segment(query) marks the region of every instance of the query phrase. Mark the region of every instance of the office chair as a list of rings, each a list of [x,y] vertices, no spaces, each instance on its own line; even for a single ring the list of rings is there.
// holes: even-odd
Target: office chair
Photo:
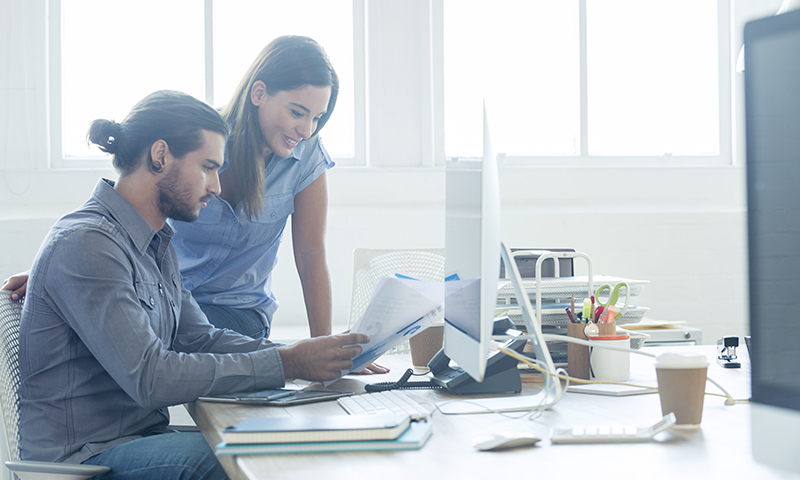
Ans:
[[[21,480],[81,480],[108,472],[111,468],[104,466],[70,464],[53,462],[19,461],[19,401],[18,390],[20,382],[19,363],[19,346],[20,324],[23,302],[14,302],[10,297],[10,292],[0,290],[0,411],[2,415],[9,461],[5,462],[6,467],[13,472],[14,476]]]
[[[366,310],[373,293],[379,281],[382,277],[400,273],[417,278],[444,281],[445,253],[444,248],[428,249],[374,249],[356,248],[354,252],[354,270],[350,316],[348,322],[348,329],[353,327]],[[410,353],[408,339],[401,344],[393,348],[389,353]]]

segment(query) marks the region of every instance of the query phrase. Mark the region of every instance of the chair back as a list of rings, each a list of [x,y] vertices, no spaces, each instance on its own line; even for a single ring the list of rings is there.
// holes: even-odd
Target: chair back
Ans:
[[[19,461],[19,398],[18,391],[20,382],[19,355],[20,322],[22,311],[23,301],[14,302],[10,297],[10,292],[0,290],[0,409],[4,426],[6,445],[8,449],[9,460]]]
[[[376,249],[356,248],[354,252],[354,270],[350,316],[348,322],[348,328],[352,327],[363,314],[367,307],[374,291],[382,277],[400,273],[423,279],[444,281],[445,253],[445,248],[425,249]],[[394,348],[388,353],[409,353],[408,340]]]

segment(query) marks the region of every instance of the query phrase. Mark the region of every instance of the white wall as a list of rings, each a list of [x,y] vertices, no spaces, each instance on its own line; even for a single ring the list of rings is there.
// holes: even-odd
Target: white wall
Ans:
[[[681,320],[704,329],[704,343],[713,343],[723,335],[743,335],[746,331],[746,285],[744,175],[742,167],[673,168],[659,167],[629,168],[589,168],[501,167],[501,187],[503,191],[503,239],[510,247],[572,247],[592,256],[595,272],[651,281],[635,304],[651,307],[649,317],[666,320]],[[442,168],[414,169],[335,168],[329,172],[330,205],[327,236],[330,268],[334,284],[334,322],[343,328],[349,315],[352,275],[352,250],[358,247],[381,248],[443,247],[444,243],[444,172]],[[64,201],[58,204],[9,206],[7,190],[0,215],[0,277],[27,268],[49,226],[61,214],[68,212],[89,195],[99,173],[87,171],[73,177],[69,183],[51,188],[63,191]],[[302,325],[306,316],[291,252],[291,240],[287,236],[281,249],[275,289],[282,303],[275,320],[281,325]],[[577,194],[588,187],[594,191],[589,195]],[[13,214],[22,207],[22,215]]]

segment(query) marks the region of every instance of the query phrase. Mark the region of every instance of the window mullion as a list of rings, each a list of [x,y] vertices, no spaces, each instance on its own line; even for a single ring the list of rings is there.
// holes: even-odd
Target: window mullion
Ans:
[[[580,97],[580,140],[579,151],[581,157],[588,157],[588,85],[587,56],[588,45],[587,36],[587,9],[586,0],[579,0],[579,73],[580,77],[579,81]]]
[[[718,55],[719,115],[719,156],[726,159],[730,165],[734,165],[733,153],[732,90],[732,72],[731,51],[732,47],[731,36],[731,19],[730,2],[726,0],[718,0],[717,4],[718,24]]]
[[[204,0],[204,89],[205,101],[210,105],[214,105],[215,100],[214,89],[214,40],[213,36],[214,30],[213,28],[214,24],[213,18],[214,4],[214,0]]]

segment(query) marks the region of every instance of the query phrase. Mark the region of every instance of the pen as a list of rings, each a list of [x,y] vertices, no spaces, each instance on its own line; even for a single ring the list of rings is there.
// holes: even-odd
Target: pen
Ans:
[[[566,307],[565,310],[568,316],[571,323],[576,323],[575,319],[569,307]]]
[[[572,295],[571,302],[571,314],[574,319],[575,313],[575,297],[576,296]]]

